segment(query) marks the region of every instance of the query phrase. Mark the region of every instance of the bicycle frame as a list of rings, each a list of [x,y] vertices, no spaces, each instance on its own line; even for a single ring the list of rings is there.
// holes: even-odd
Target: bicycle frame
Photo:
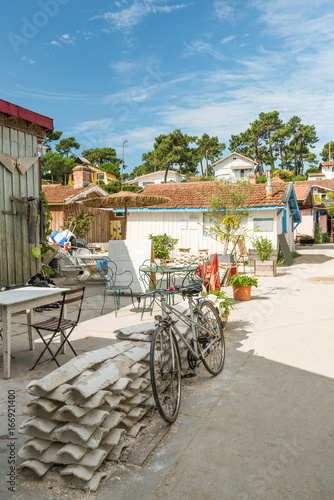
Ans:
[[[171,328],[173,332],[177,334],[177,335],[196,360],[200,360],[206,352],[214,344],[215,340],[210,343],[201,353],[199,353],[198,346],[198,329],[196,321],[194,321],[194,317],[197,313],[197,305],[194,310],[194,305],[192,300],[190,296],[188,298],[190,314],[190,318],[189,318],[175,309],[174,307],[167,303],[165,295],[161,294],[160,296],[162,315],[162,319],[159,323],[167,326]],[[174,314],[182,321],[187,325],[191,327],[192,331],[193,342],[194,348],[192,347],[184,336],[174,324],[169,316],[168,310]],[[209,333],[212,333],[203,326],[201,327]]]

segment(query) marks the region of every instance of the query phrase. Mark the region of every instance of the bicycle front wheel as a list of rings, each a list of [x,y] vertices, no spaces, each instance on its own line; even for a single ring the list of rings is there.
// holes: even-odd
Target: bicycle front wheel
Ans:
[[[203,301],[198,305],[197,324],[197,329],[199,349],[202,355],[202,360],[205,367],[211,374],[216,375],[222,371],[225,358],[225,345],[222,324],[217,310],[210,301]]]
[[[181,379],[180,362],[178,350],[174,334],[164,326],[158,326],[155,330],[152,338],[150,356],[150,372],[152,389],[155,402],[160,415],[167,423],[171,423],[175,421],[179,410],[181,394]]]

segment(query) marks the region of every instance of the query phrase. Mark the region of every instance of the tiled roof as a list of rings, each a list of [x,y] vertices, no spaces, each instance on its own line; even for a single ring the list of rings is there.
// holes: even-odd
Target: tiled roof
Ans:
[[[334,161],[330,161],[326,162],[321,162],[320,165],[325,166],[334,166]]]
[[[91,185],[81,188],[76,188],[76,189],[72,186],[65,186],[57,184],[58,185],[42,185],[42,191],[45,193],[47,202],[50,203],[64,203],[66,199],[67,199],[78,194],[83,193],[87,190],[91,188],[95,184],[89,184]]]
[[[319,177],[317,176],[325,177],[325,175],[326,174],[322,173],[318,172],[320,173],[310,173],[309,172],[308,177]]]
[[[325,179],[323,180],[314,180],[302,181],[298,181],[295,183],[295,187],[298,186],[302,185],[315,186],[326,188],[332,190],[334,190],[334,179]]]
[[[302,185],[297,185],[297,183],[295,183],[294,187],[296,195],[297,202],[301,205],[304,205],[304,207],[310,207],[314,204],[311,186],[306,184]]]
[[[169,197],[172,200],[166,204],[152,207],[151,208],[181,209],[184,208],[208,208],[209,204],[208,198],[213,195],[225,197],[230,186],[224,186],[218,182],[188,182],[182,183],[148,185],[143,189],[143,194]],[[249,201],[246,205],[250,207],[280,206],[284,206],[283,196],[288,184],[284,183],[278,183],[273,185],[273,196],[269,198],[266,197],[266,185],[260,184],[253,186],[250,192]],[[237,184],[232,187],[238,189]]]

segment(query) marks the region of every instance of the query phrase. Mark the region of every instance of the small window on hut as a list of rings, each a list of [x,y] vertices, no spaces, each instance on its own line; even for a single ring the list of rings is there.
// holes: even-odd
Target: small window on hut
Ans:
[[[273,230],[273,218],[253,218],[253,227],[254,231],[256,229],[260,232],[272,232]]]

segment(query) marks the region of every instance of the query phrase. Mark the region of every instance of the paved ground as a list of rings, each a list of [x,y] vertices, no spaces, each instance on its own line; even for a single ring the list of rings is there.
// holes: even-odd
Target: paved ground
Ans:
[[[190,499],[195,500],[238,499],[332,499],[334,495],[333,455],[334,428],[333,424],[334,402],[333,386],[334,370],[333,355],[334,349],[332,296],[334,281],[334,245],[301,247],[302,256],[292,268],[281,268],[276,278],[261,278],[259,289],[253,289],[251,301],[240,303],[232,313],[226,332],[227,352],[225,367],[221,375],[214,378],[201,371],[198,377],[186,381],[179,418],[157,450],[140,469],[124,469],[104,482],[96,494],[88,495],[87,498],[122,500]],[[135,313],[123,308],[117,321],[112,313],[105,316],[104,328],[101,321],[93,320],[82,324],[82,333],[93,331],[99,348],[105,341],[112,325],[133,321]],[[19,374],[9,381],[0,380],[1,400],[5,391],[13,387],[18,391],[18,404],[25,399],[23,387],[32,377],[30,371],[25,381],[17,368]],[[54,493],[47,494],[31,491],[20,491],[19,486],[15,498],[25,499],[58,498]],[[0,498],[12,498],[5,491],[0,489]],[[94,290],[90,304],[100,300]],[[1,459],[2,471],[6,470],[3,454]],[[1,416],[5,420],[5,411],[1,404]],[[5,434],[6,426],[2,424],[1,435]],[[25,350],[24,355],[36,355]],[[94,344],[91,338],[84,341]]]

